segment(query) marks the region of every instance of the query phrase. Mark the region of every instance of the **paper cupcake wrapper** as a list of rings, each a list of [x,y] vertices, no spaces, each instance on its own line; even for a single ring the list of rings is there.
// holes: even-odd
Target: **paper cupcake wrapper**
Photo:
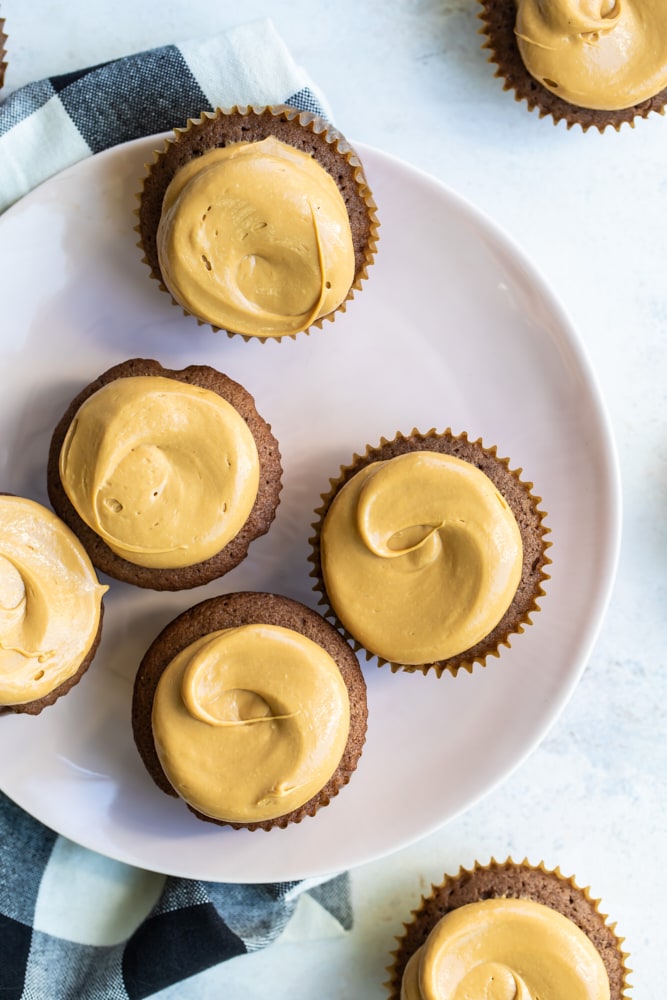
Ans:
[[[630,996],[628,978],[632,970],[627,966],[628,954],[623,948],[624,939],[616,934],[616,923],[610,923],[607,915],[600,911],[601,901],[593,897],[589,888],[579,886],[574,877],[563,875],[559,868],[549,869],[542,862],[534,866],[526,859],[517,864],[511,857],[502,863],[493,859],[485,866],[476,861],[472,869],[459,868],[457,875],[446,875],[440,885],[432,885],[430,895],[421,897],[420,905],[411,912],[410,919],[403,923],[403,934],[395,939],[398,947],[390,953],[393,960],[386,970],[390,978],[384,984],[389,994],[389,1000],[400,1000],[401,982],[407,961],[423,943],[434,926],[445,913],[467,903],[491,897],[527,898],[551,906],[576,924],[590,939],[600,954],[610,980],[611,1000],[622,1000]]]
[[[155,151],[153,162],[145,165],[146,173],[138,196],[139,206],[135,213],[139,221],[135,228],[140,238],[137,245],[143,252],[143,261],[149,267],[151,276],[172,299],[172,303],[183,311],[184,315],[193,315],[199,325],[210,327],[213,331],[226,333],[229,337],[240,336],[245,340],[278,341],[286,338],[295,339],[300,333],[307,334],[314,328],[321,329],[325,322],[334,320],[337,314],[346,311],[347,304],[361,288],[375,259],[380,224],[377,215],[377,207],[366,179],[362,162],[353,147],[338,130],[320,116],[285,105],[268,106],[236,106],[203,113],[199,119],[189,119],[184,128],[175,128],[173,136],[166,139],[162,149]],[[158,168],[164,166],[174,146],[182,142],[189,143],[196,139],[199,153],[220,145],[211,125],[225,118],[266,119],[265,135],[271,134],[271,121],[286,122],[304,129],[329,155],[332,150],[341,161],[341,176],[347,176],[351,188],[343,192],[341,185],[346,183],[334,177],[344,198],[351,220],[359,230],[355,243],[355,276],[347,295],[335,310],[317,319],[305,330],[279,336],[248,335],[224,329],[199,318],[176,301],[163,281],[155,246],[155,233],[164,191],[178,168],[169,166],[154,191],[152,182]],[[155,228],[146,220],[150,212]],[[240,134],[233,141],[242,141],[244,137]]]
[[[514,0],[480,0],[481,10],[478,15],[483,24],[479,33],[486,37],[482,48],[489,51],[488,61],[496,66],[494,76],[503,80],[503,90],[513,91],[516,102],[526,101],[529,111],[537,110],[540,118],[551,117],[554,124],[564,121],[568,130],[577,125],[585,132],[592,127],[602,132],[609,127],[619,131],[624,123],[632,127],[637,118],[647,118],[651,112],[664,114],[667,101],[667,87],[646,101],[626,109],[609,111],[589,109],[570,104],[543,87],[526,69],[517,46],[514,31],[516,8]]]
[[[7,54],[6,48],[7,36],[5,32],[5,19],[0,17],[0,90],[3,86],[7,65],[5,58]]]
[[[538,599],[546,595],[542,585],[549,577],[544,568],[552,562],[545,552],[552,545],[544,537],[551,531],[544,523],[546,513],[539,508],[542,498],[533,494],[533,483],[521,480],[521,469],[510,469],[509,459],[497,457],[497,447],[484,447],[481,438],[471,442],[466,433],[455,435],[448,427],[443,433],[432,429],[423,434],[414,428],[408,437],[399,432],[393,439],[382,438],[378,446],[367,445],[364,455],[354,454],[351,464],[341,467],[339,477],[330,480],[330,490],[321,496],[322,503],[315,512],[319,519],[311,525],[315,533],[309,540],[311,551],[309,559],[313,566],[310,575],[315,581],[314,588],[319,594],[318,604],[324,607],[323,615],[334,623],[356,650],[364,653],[368,661],[377,655],[364,647],[343,625],[329,601],[321,569],[320,536],[325,516],[336,493],[355,473],[370,463],[415,450],[435,450],[450,454],[473,455],[482,462],[484,471],[505,496],[504,485],[511,483],[520,485],[524,507],[521,520],[513,506],[524,542],[524,563],[521,582],[512,603],[501,620],[487,636],[471,648],[444,660],[420,665],[407,665],[377,656],[378,666],[389,665],[392,672],[400,670],[425,674],[431,671],[440,677],[445,671],[455,676],[461,668],[471,673],[476,663],[485,667],[488,656],[500,657],[500,647],[511,647],[510,637],[523,633],[526,626],[532,624],[532,616],[540,610]],[[526,543],[528,527],[539,548],[539,554],[531,556],[535,543],[528,547]],[[530,524],[522,525],[521,521],[527,519]]]

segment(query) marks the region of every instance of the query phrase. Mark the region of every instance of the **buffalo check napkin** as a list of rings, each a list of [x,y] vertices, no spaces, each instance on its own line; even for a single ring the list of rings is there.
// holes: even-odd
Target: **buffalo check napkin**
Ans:
[[[270,20],[245,23],[221,35],[199,41],[167,45],[101,65],[34,82],[10,94],[0,106],[0,211],[53,174],[87,156],[128,140],[173,129],[217,106],[287,103],[330,118],[326,99],[302,68],[297,66]],[[11,69],[11,31],[7,25],[8,65]]]
[[[45,827],[0,793],[0,998],[6,1000],[139,1000],[165,991],[164,996],[197,997],[197,974],[230,959],[262,948],[281,937],[299,936],[327,936],[351,928],[352,919],[348,876],[271,884],[222,884],[161,876],[121,864],[78,846]],[[331,117],[323,95],[293,59],[270,20],[241,25],[220,36],[150,50],[101,65],[32,83],[10,94],[0,105],[0,212],[61,169],[104,149],[141,136],[167,131],[216,106],[283,103]],[[11,31],[8,25],[8,63],[11,68]]]

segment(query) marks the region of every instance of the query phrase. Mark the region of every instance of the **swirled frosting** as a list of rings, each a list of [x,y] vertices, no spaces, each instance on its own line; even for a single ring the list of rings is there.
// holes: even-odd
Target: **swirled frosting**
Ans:
[[[314,158],[270,136],[263,141],[237,144],[211,150],[180,168],[165,193],[157,237],[158,257],[163,280],[175,300],[189,312],[212,325],[249,336],[272,337],[295,334],[336,309],[346,297],[354,279],[355,264],[351,230],[346,206],[334,180]]]
[[[12,496],[0,496],[0,705],[18,705],[40,700],[75,674],[90,651],[99,629],[102,598],[108,588],[99,584],[93,567],[82,545],[66,525],[48,509],[31,500]]]
[[[667,85],[667,23],[664,0],[530,0],[518,0],[515,32],[522,59],[530,74],[546,88],[569,103],[591,109],[616,110],[631,107],[655,95]]]
[[[249,428],[234,407],[215,392],[163,376],[135,376],[113,380],[83,402],[69,428],[60,452],[59,471],[64,490],[83,521],[117,554],[132,563],[155,568],[177,568],[201,562],[222,550],[237,534],[249,516],[256,498],[259,480],[259,462],[256,444]]]
[[[600,954],[585,933],[575,924],[559,912],[545,905],[530,900],[499,897],[468,904],[447,913],[434,928],[424,944],[411,958],[406,967],[402,983],[401,1000],[545,1000],[610,1000],[609,980]]]
[[[522,572],[522,541],[512,510],[487,476],[471,464],[451,456],[428,451],[416,451],[364,467],[347,482],[333,499],[322,526],[320,547],[323,578],[330,604],[344,626],[365,648],[383,658],[405,664],[426,664],[458,654],[474,645],[494,628],[512,601]]]
[[[337,664],[321,646],[297,632],[277,625],[252,624],[216,631],[200,638],[177,655],[161,676],[154,699],[152,721],[155,746],[165,774],[177,793],[203,815],[228,822],[249,823],[273,819],[303,805],[327,783],[339,764],[348,738],[350,719],[348,692]]]

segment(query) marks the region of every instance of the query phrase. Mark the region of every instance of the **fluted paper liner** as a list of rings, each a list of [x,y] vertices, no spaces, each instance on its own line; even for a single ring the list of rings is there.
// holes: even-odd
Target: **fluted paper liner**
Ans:
[[[332,606],[326,591],[321,564],[320,540],[322,526],[329,507],[339,489],[361,469],[373,462],[386,460],[409,451],[428,450],[441,452],[472,462],[488,476],[509,504],[519,525],[523,544],[523,564],[521,580],[511,604],[501,620],[489,634],[472,647],[456,655],[437,662],[418,665],[408,665],[377,657],[379,666],[388,664],[393,672],[400,670],[425,673],[432,671],[441,676],[445,671],[455,676],[461,668],[471,672],[475,664],[485,665],[488,656],[500,657],[500,647],[510,647],[510,637],[523,632],[526,625],[532,624],[532,615],[540,610],[538,599],[544,595],[543,582],[549,578],[544,567],[552,561],[545,553],[550,544],[544,537],[550,530],[543,522],[546,515],[539,507],[541,498],[532,494],[533,483],[521,481],[521,469],[510,470],[509,459],[498,457],[496,447],[485,447],[480,439],[471,442],[466,433],[455,435],[449,428],[442,432],[432,429],[423,434],[414,428],[408,437],[399,432],[393,439],[382,438],[378,446],[367,445],[364,455],[355,454],[350,464],[341,467],[339,477],[330,480],[330,490],[321,496],[322,504],[315,512],[319,519],[312,526],[316,533],[310,538],[311,552],[308,560],[314,565],[309,575],[315,579],[314,589],[320,593],[318,604],[324,606],[323,616],[333,621],[357,651],[363,651],[368,661],[376,655],[364,647],[343,625]]]
[[[621,110],[602,110],[588,109],[574,105],[560,98],[541,85],[526,69],[517,45],[515,35],[516,3],[512,0],[480,0],[481,10],[478,15],[483,24],[479,33],[486,37],[482,48],[489,51],[488,61],[496,66],[495,76],[503,81],[503,90],[513,91],[516,102],[526,101],[529,111],[537,110],[540,118],[551,117],[554,124],[564,121],[568,130],[577,125],[585,132],[592,127],[602,132],[609,127],[619,131],[624,123],[633,127],[636,118],[647,118],[651,112],[664,114],[667,101],[667,88],[637,105]]]
[[[138,224],[135,228],[140,238],[138,244],[152,277],[186,315],[193,315],[172,297],[162,277],[157,254],[156,237],[163,197],[169,183],[179,168],[192,157],[214,148],[237,142],[259,141],[271,135],[312,155],[331,175],[336,182],[348,210],[355,254],[355,277],[346,297],[335,310],[316,320],[306,330],[279,336],[262,337],[225,330],[195,316],[199,324],[247,340],[281,340],[285,337],[295,339],[299,332],[308,334],[313,327],[322,328],[325,321],[332,321],[361,288],[375,257],[379,226],[374,199],[367,182],[361,160],[352,146],[338,130],[320,116],[285,105],[268,106],[237,106],[203,113],[198,119],[189,119],[185,127],[174,129],[174,135],[165,140],[163,148],[155,152],[153,162],[146,165],[147,172],[139,195]]]
[[[401,983],[405,967],[409,959],[424,942],[433,928],[446,913],[468,903],[499,897],[529,899],[546,905],[560,912],[578,926],[589,938],[598,951],[606,968],[610,984],[610,1000],[621,1000],[630,996],[628,978],[632,970],[627,965],[628,953],[623,950],[624,939],[616,934],[616,924],[600,911],[601,900],[592,897],[590,889],[580,887],[572,876],[564,876],[559,868],[549,869],[542,862],[534,866],[526,859],[517,863],[510,858],[500,862],[493,859],[485,866],[476,861],[472,869],[459,868],[457,875],[446,875],[440,885],[432,885],[429,897],[422,896],[419,906],[411,912],[409,921],[403,923],[403,934],[395,939],[398,946],[391,954],[394,962],[386,968],[389,978],[385,984],[390,1000],[400,1000]]]
[[[290,598],[275,594],[255,592],[236,592],[206,600],[181,613],[164,628],[146,651],[135,677],[132,710],[132,725],[135,743],[143,763],[156,785],[167,794],[177,796],[162,768],[154,744],[151,721],[153,699],[160,676],[177,653],[202,636],[219,629],[236,627],[248,624],[265,624],[282,626],[299,632],[320,645],[336,662],[348,691],[350,706],[350,728],[347,743],[337,769],[319,792],[301,806],[284,815],[268,820],[247,823],[227,822],[204,815],[186,803],[191,812],[200,819],[217,825],[249,830],[285,828],[315,814],[329,804],[349,782],[357,767],[365,743],[368,713],[365,682],[357,658],[342,637],[315,611]]]
[[[5,31],[5,19],[0,17],[0,90],[3,86],[7,65],[5,58],[7,54],[5,46],[7,41],[7,35]]]

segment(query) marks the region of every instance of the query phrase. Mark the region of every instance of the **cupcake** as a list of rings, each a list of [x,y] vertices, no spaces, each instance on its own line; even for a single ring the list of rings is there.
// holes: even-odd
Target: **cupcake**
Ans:
[[[408,437],[401,434],[355,457],[332,484],[318,511],[310,558],[325,617],[333,619],[357,648],[398,670],[456,674],[461,667],[471,671],[474,662],[483,662],[530,622],[546,575],[546,530],[531,483],[525,483],[493,449],[450,431],[421,434],[415,429]]]
[[[0,711],[37,715],[76,685],[92,662],[100,640],[103,614],[102,597],[108,588],[100,585],[88,555],[76,536],[51,510],[32,500],[14,495],[0,493]]]
[[[541,117],[551,116],[555,124],[563,119],[569,128],[577,124],[585,131],[593,126],[602,132],[608,125],[618,130],[624,122],[632,124],[636,118],[645,118],[653,111],[663,113],[667,95],[667,36],[663,0],[632,0],[624,4],[608,0],[601,0],[594,13],[592,5],[570,0],[555,0],[547,4],[534,0],[503,1],[481,0],[482,33],[487,37],[483,47],[490,51],[489,61],[496,65],[496,76],[504,80],[504,89],[514,91],[516,100],[525,100],[530,110],[537,108]]]
[[[144,656],[135,679],[132,712],[134,739],[141,758],[153,781],[165,793],[182,798],[190,810],[203,821],[251,830],[283,828],[326,807],[355,771],[365,739],[367,718],[366,689],[358,660],[344,639],[316,612],[291,599],[267,593],[244,592],[208,599],[178,616],[157,637]]]
[[[375,255],[378,225],[373,199],[356,152],[339,132],[317,115],[283,106],[218,109],[176,130],[148,168],[139,199],[139,243],[152,276],[183,310],[214,329],[263,340],[293,336],[334,317],[359,288]]]
[[[510,860],[459,871],[458,875],[446,877],[411,915],[394,955],[387,986],[391,1000],[437,1000],[442,997],[539,997],[545,1000],[618,1000],[628,996],[626,953],[622,951],[622,940],[599,909],[600,902],[559,871]]]
[[[4,81],[7,65],[5,58],[6,54],[6,50],[5,46],[7,41],[7,36],[5,32],[5,19],[0,17],[0,90],[4,84]]]
[[[269,531],[280,497],[282,468],[278,444],[247,390],[224,374],[205,366],[191,366],[179,371],[163,368],[156,360],[132,359],[110,368],[81,391],[65,411],[52,436],[48,464],[48,493],[55,510],[80,538],[98,570],[122,581],[157,590],[180,590],[202,585],[227,573],[244,559],[251,541]]]

